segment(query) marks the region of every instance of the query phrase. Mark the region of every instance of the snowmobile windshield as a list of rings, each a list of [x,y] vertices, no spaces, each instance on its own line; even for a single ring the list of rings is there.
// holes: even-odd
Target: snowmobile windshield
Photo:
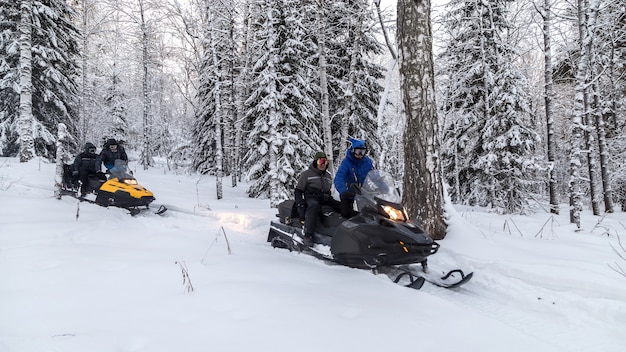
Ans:
[[[371,202],[375,204],[377,198],[384,201],[397,204],[401,204],[401,197],[395,186],[395,180],[390,174],[384,171],[374,169],[368,173],[361,188],[361,196],[367,199]]]
[[[116,178],[119,180],[130,179],[134,179],[132,175],[128,172],[127,164],[126,161],[120,159],[116,159],[114,163],[114,167],[110,169],[109,168],[110,175],[111,173],[111,178]]]

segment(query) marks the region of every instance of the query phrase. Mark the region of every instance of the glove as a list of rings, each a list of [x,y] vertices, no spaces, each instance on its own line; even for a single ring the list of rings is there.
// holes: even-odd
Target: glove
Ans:
[[[348,187],[348,191],[352,192],[354,196],[354,194],[361,194],[361,186],[357,183],[350,183]]]
[[[306,205],[305,203],[298,203],[297,205],[297,209],[300,221],[304,221],[305,217]]]

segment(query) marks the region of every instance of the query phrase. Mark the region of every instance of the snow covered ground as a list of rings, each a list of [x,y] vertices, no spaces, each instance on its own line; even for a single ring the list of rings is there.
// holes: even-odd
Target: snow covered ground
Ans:
[[[272,248],[266,241],[270,221],[276,217],[267,200],[247,199],[244,185],[232,189],[225,178],[225,199],[215,200],[215,178],[179,174],[155,168],[146,171],[130,163],[140,183],[155,193],[158,202],[176,207],[162,216],[147,214],[131,218],[123,209],[104,208],[67,197],[57,201],[53,196],[54,165],[36,159],[23,165],[13,158],[0,158],[0,352],[220,351],[477,351],[622,352],[626,343],[626,278],[610,268],[626,264],[616,253],[618,234],[626,244],[626,213],[619,212],[601,217],[583,213],[583,231],[576,232],[568,220],[568,208],[563,206],[558,217],[542,212],[531,217],[494,215],[478,208],[452,208],[450,231],[439,252],[430,258],[431,268],[461,268],[475,273],[472,281],[460,288],[448,290],[426,284],[418,291],[395,285],[386,276],[330,264],[302,254]],[[184,280],[182,268],[186,268],[189,280]]]

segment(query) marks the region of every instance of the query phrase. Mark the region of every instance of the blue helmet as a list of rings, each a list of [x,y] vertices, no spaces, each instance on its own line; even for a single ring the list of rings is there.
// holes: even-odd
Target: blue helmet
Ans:
[[[363,140],[352,138],[350,136],[349,140],[351,144],[350,151],[354,156],[355,150],[356,149],[362,149],[363,151],[362,155],[364,155],[367,150],[366,142]]]

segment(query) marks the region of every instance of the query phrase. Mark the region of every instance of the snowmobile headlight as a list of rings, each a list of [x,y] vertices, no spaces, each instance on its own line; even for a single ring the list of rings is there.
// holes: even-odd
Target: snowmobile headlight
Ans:
[[[406,219],[403,211],[387,205],[383,205],[385,206],[382,206],[383,210],[388,217],[393,220],[400,221],[405,221]]]
[[[131,185],[136,185],[138,184],[136,180],[134,179],[125,179],[122,181],[126,184]]]

